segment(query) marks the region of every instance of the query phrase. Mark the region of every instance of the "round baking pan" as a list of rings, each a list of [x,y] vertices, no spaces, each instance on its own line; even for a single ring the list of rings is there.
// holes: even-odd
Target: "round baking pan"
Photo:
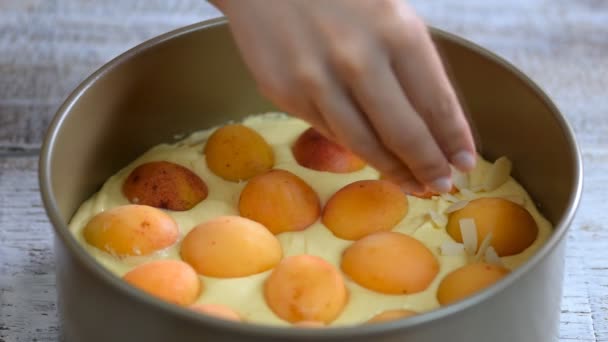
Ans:
[[[58,303],[63,339],[76,342],[165,341],[386,341],[431,342],[456,341],[531,342],[557,341],[564,260],[565,236],[579,202],[582,186],[582,165],[580,153],[571,128],[547,96],[528,78],[511,65],[489,52],[462,39],[435,29],[431,29],[478,134],[483,156],[491,160],[504,154],[513,161],[515,178],[526,188],[555,229],[549,240],[529,261],[494,286],[458,303],[404,320],[372,325],[319,329],[296,329],[230,322],[204,316],[158,300],[131,287],[102,267],[76,241],[66,225],[81,203],[95,192],[105,180],[149,148],[159,143],[173,141],[175,136],[243,118],[249,114],[273,110],[272,105],[260,96],[235,47],[224,19],[216,19],[180,29],[145,42],[108,63],[78,86],[58,111],[49,128],[40,159],[40,183],[44,204],[55,231],[55,245]]]

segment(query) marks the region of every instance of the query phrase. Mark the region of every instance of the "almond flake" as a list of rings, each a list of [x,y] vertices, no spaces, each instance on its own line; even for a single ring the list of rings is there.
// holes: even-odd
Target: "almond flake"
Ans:
[[[492,236],[492,232],[488,233],[484,239],[481,243],[479,248],[475,256],[475,260],[480,261],[485,254],[486,250],[491,246]]]
[[[483,189],[486,191],[492,191],[496,189],[505,183],[509,179],[512,168],[512,164],[510,160],[504,156],[499,158],[498,158],[490,168],[487,174],[485,175],[483,183]]]
[[[491,245],[486,251],[485,254],[485,262],[499,266],[504,267],[504,264],[501,259],[498,255],[495,250]]]
[[[441,214],[434,210],[430,209],[428,212],[428,214],[432,222],[435,226],[440,228],[446,226],[448,221],[446,216]]]
[[[452,170],[452,180],[455,187],[460,190],[464,189],[469,187],[469,179],[468,174],[460,172],[456,170]]]
[[[475,255],[477,248],[477,230],[476,225],[474,219],[470,218],[462,218],[459,222],[460,229],[464,247],[467,254],[471,256]]]
[[[441,193],[441,198],[449,202],[455,203],[456,202],[460,201],[457,197],[449,193],[443,193],[442,195]]]
[[[449,214],[453,212],[457,211],[464,208],[465,207],[469,204],[469,201],[465,200],[461,201],[459,201],[452,204],[447,208],[444,211],[445,214]]]
[[[464,246],[463,244],[451,241],[447,241],[443,243],[442,243],[440,247],[439,246],[440,251],[440,254],[444,256],[458,256],[465,255],[465,251]]]

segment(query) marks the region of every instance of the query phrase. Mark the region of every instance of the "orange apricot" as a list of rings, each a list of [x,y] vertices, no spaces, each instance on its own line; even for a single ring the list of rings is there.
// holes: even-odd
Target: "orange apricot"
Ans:
[[[437,299],[441,305],[446,305],[458,301],[474,294],[490,286],[509,274],[509,270],[501,266],[484,263],[475,263],[466,265],[451,272],[441,281],[437,293]]]
[[[208,193],[208,189],[203,180],[190,170],[180,165],[174,163],[163,161],[144,163],[133,170],[123,184],[122,192],[131,203],[147,205],[160,208],[178,211],[184,211],[190,209],[207,197]]]
[[[379,313],[366,322],[369,323],[378,323],[392,321],[407,318],[416,315],[417,313],[413,311],[409,310],[396,309],[394,310],[389,310]]]
[[[245,180],[264,172],[272,168],[274,164],[274,154],[271,147],[259,133],[252,129],[241,124],[232,124],[221,127],[211,134],[206,144],[204,149],[207,165],[212,172],[222,178],[229,181],[238,181]]]
[[[157,260],[140,265],[124,275],[123,279],[130,284],[152,295],[161,299],[178,305],[185,306],[192,304],[198,297],[202,291],[203,285],[195,271],[186,263],[176,260]]]
[[[333,234],[341,239],[356,240],[376,232],[390,230],[406,216],[408,209],[408,202],[406,197],[398,186],[388,181],[380,180],[363,180],[349,184],[338,191],[329,199],[323,211],[322,221]]]
[[[430,250],[419,241],[407,235],[394,232],[379,232],[363,238],[354,243],[344,251],[341,262],[341,267],[344,273],[350,277],[356,283],[368,289],[385,294],[412,294],[425,290],[433,280],[439,271],[439,266],[438,262]]]
[[[294,327],[303,328],[322,328],[326,326],[327,325],[323,322],[315,321],[300,321],[293,324]]]
[[[449,235],[458,242],[462,242],[462,237],[460,227],[460,220],[466,218],[474,219],[477,230],[477,235],[478,247],[485,238],[487,234],[492,233],[491,240],[491,244],[499,256],[508,256],[520,253],[530,246],[537,239],[538,228],[534,219],[526,209],[519,205],[506,199],[498,198],[479,198],[468,203],[464,208],[449,214],[446,228]]]
[[[240,215],[261,223],[269,229],[272,233],[277,234],[284,232],[303,230],[316,221],[320,214],[320,201],[314,190],[299,177],[288,171],[275,169],[255,177],[251,179],[242,191],[238,204]]]
[[[239,216],[220,216],[197,226],[190,231],[182,241],[180,253],[183,260],[188,263],[200,274],[208,276],[221,278],[242,277],[262,272],[270,269],[280,262],[282,255],[281,245],[275,236],[259,223]]]
[[[433,197],[434,196],[438,196],[441,194],[440,193],[427,189],[423,192],[415,192],[409,193],[409,195],[420,198],[425,199],[429,199]],[[458,193],[458,190],[454,185],[449,192],[450,194],[454,194]]]
[[[124,205],[107,210],[96,215],[87,223],[83,230],[83,235],[87,243],[101,250],[119,257],[146,255],[170,246],[176,242],[179,234],[177,223],[169,215],[158,209],[142,205]]]
[[[422,192],[409,192],[406,194],[416,197],[424,199],[429,199],[433,197],[434,196],[438,196],[441,194],[427,188]],[[455,194],[459,192],[458,188],[456,186],[452,186],[451,190],[448,192],[451,194]],[[385,180],[391,180],[383,174],[380,174],[380,179]]]
[[[226,306],[217,304],[192,304],[189,308],[200,313],[216,317],[221,319],[233,321],[241,321],[241,317],[237,312]]]
[[[347,149],[340,145],[330,140],[311,127],[302,133],[296,141],[292,148],[293,156],[300,165],[311,169],[336,173],[347,173],[356,171],[362,169],[366,165],[364,161]]]
[[[309,255],[299,255],[286,258],[275,268],[264,284],[264,294],[267,304],[276,315],[285,320],[294,323],[304,321],[316,321],[326,323],[333,321],[342,311],[348,299],[348,293],[341,274],[330,264],[321,258]]]

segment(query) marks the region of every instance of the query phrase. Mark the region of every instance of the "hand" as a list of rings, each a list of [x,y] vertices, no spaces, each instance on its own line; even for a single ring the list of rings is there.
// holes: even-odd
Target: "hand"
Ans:
[[[214,4],[227,16],[235,40],[262,93],[283,110],[307,121],[325,135],[349,148],[409,192],[422,192],[428,189],[439,192],[447,192],[452,188],[450,164],[463,171],[468,171],[475,167],[475,148],[470,129],[424,23],[403,0],[214,0]]]

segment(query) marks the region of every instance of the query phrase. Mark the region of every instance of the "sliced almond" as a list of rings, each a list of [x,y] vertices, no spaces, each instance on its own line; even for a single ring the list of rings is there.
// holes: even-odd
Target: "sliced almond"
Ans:
[[[413,219],[412,220],[408,225],[407,233],[411,235],[415,233],[431,218],[426,215],[419,215]]]
[[[501,259],[498,255],[495,250],[491,245],[485,252],[485,256],[484,258],[487,263],[496,265],[504,267],[504,264]]]
[[[483,184],[483,189],[486,191],[492,191],[496,189],[505,183],[509,179],[512,168],[512,164],[510,160],[504,156],[497,159],[487,172],[484,178]]]
[[[470,218],[462,218],[459,222],[460,229],[464,247],[467,254],[471,256],[475,255],[477,248],[477,230],[476,225],[474,219]]]
[[[453,169],[452,174],[452,180],[455,187],[460,190],[465,189],[469,187],[469,178],[468,174],[460,172],[460,171]]]
[[[463,244],[451,241],[447,241],[443,243],[442,243],[440,247],[439,246],[440,252],[440,254],[444,256],[461,256],[465,255],[465,251],[464,246]]]
[[[481,243],[475,257],[476,260],[479,261],[484,257],[486,251],[491,245],[492,238],[492,234],[491,232],[486,235],[486,236]]]
[[[465,207],[469,204],[469,201],[467,200],[462,200],[464,201],[459,201],[452,204],[447,208],[446,208],[444,212],[445,214],[449,214],[453,212],[457,211],[464,208]]]
[[[431,208],[428,212],[429,217],[431,221],[436,227],[441,228],[446,226],[448,221],[446,216],[441,214],[436,211],[432,209]]]
[[[441,193],[441,198],[449,202],[450,202],[454,203],[459,201],[461,200],[457,197],[449,193],[443,193],[442,195]]]

